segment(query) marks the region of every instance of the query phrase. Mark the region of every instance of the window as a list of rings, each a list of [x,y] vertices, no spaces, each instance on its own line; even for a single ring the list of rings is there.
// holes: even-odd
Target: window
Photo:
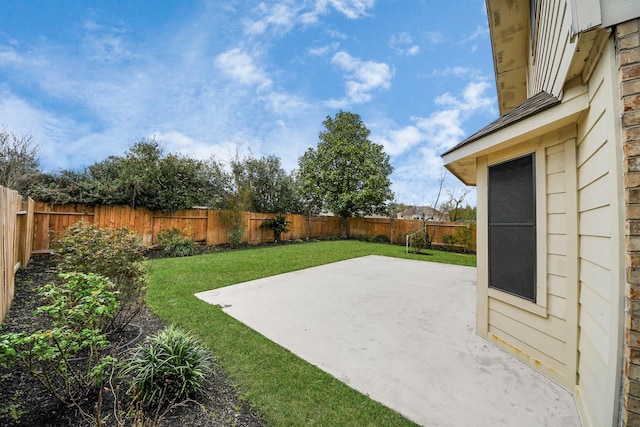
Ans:
[[[533,153],[525,156],[488,167],[489,271],[489,287],[503,291],[534,302],[536,301],[536,241],[535,158]]]

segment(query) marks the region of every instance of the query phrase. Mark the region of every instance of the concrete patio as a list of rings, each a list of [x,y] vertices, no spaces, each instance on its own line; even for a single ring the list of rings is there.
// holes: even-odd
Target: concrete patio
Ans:
[[[570,393],[481,338],[475,335],[475,268],[375,256],[368,256],[239,284],[197,294],[198,298],[223,307],[224,311],[248,326],[363,393],[424,426],[581,426],[574,400]]]

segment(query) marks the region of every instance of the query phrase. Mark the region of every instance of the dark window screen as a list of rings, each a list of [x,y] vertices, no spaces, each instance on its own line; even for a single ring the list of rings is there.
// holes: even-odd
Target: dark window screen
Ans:
[[[534,155],[533,154],[489,167],[488,185],[489,225],[489,286],[535,302],[536,296],[536,229],[535,178]]]

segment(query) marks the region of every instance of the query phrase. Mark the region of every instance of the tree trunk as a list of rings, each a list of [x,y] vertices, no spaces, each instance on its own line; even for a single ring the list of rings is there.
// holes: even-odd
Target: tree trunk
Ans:
[[[341,239],[347,239],[347,216],[341,216]]]

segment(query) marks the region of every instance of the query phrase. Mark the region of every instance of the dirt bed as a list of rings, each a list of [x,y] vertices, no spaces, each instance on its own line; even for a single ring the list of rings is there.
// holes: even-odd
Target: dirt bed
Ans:
[[[90,425],[90,421],[82,417],[77,409],[64,407],[27,372],[18,367],[9,369],[0,367],[0,425],[15,426],[73,426]],[[175,407],[161,417],[159,422],[151,425],[166,426],[263,426],[261,420],[240,397],[221,367],[215,367],[214,374],[209,377],[206,395],[197,402],[189,402]],[[47,317],[33,314],[42,303],[36,291],[39,287],[54,280],[57,275],[56,263],[51,257],[33,257],[28,267],[19,271],[16,276],[15,295],[11,310],[2,327],[0,333],[25,331],[29,332],[47,327]],[[126,343],[152,335],[164,328],[165,324],[146,307],[132,323],[136,325],[120,334],[108,337],[114,343]],[[102,391],[101,419],[108,415],[105,426],[131,425],[131,421],[120,424],[112,412],[114,407],[126,407],[125,385],[116,378]],[[82,404],[82,410],[88,414],[95,414],[99,397],[97,393]]]

